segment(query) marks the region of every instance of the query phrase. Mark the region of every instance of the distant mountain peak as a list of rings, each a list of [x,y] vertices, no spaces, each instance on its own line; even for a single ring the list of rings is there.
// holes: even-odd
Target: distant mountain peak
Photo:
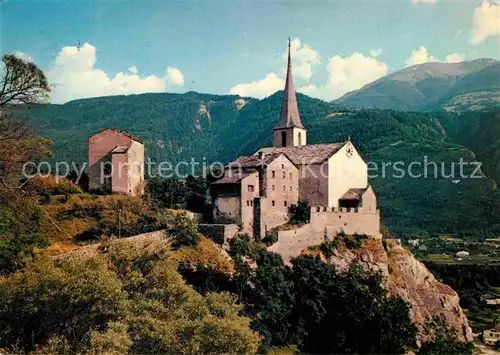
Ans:
[[[349,92],[332,102],[336,103],[374,108],[409,110],[421,109],[431,105],[439,104],[439,99],[447,100],[458,94],[489,91],[496,92],[494,85],[500,83],[500,62],[491,58],[483,58],[474,60],[454,63],[431,62],[414,65],[392,73],[364,86],[361,89]],[[489,71],[490,77],[483,74],[485,70]],[[462,81],[466,78],[467,85]]]

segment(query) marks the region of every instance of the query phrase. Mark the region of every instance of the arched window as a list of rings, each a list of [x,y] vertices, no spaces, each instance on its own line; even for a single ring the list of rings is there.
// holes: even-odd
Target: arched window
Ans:
[[[302,136],[300,131],[298,134],[298,141],[300,147],[302,144]]]
[[[285,147],[286,145],[286,132],[281,132],[282,147]]]

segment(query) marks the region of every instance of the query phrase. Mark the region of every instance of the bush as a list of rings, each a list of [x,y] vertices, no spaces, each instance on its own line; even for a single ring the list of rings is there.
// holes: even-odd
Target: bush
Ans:
[[[278,232],[273,230],[273,231],[267,233],[267,234],[262,240],[263,243],[268,246],[272,245],[278,241]]]
[[[171,237],[173,241],[173,245],[177,247],[193,245],[197,245],[200,240],[200,236],[198,232],[196,222],[185,214],[175,214],[170,226],[167,231],[167,235]]]
[[[233,238],[229,241],[230,250],[229,252],[233,258],[237,258],[241,256],[245,256],[250,254],[251,249],[250,244],[250,236],[247,234],[245,234],[241,236],[237,236]]]
[[[357,249],[361,248],[364,240],[368,239],[368,236],[367,236],[363,234],[359,234],[355,233],[356,234],[349,236],[344,237],[344,241],[346,245],[349,249]]]
[[[200,353],[207,354],[250,354],[256,353],[259,342],[259,335],[250,329],[250,319],[239,315],[243,307],[235,302],[235,297],[227,293],[207,293],[204,297],[186,284],[178,272],[167,241],[161,240],[139,246],[121,241],[112,242],[105,253],[84,258],[64,259],[57,264],[48,258],[38,259],[21,271],[0,280],[0,349],[17,353],[34,352],[44,354],[64,353],[103,354],[145,353],[186,354]]]
[[[31,179],[27,182],[24,189],[28,195],[33,196],[44,196],[48,194],[55,195],[59,195],[72,194],[83,193],[79,186],[73,183],[67,179],[63,177],[58,177],[51,175],[37,175]]]
[[[48,224],[47,218],[41,207],[30,198],[7,192],[8,193],[0,194],[0,199],[5,196],[7,199],[5,203],[0,204],[0,274],[12,272],[23,266],[27,258],[33,257],[35,248],[47,247],[47,236],[45,233],[45,229]]]
[[[309,222],[310,220],[310,207],[308,202],[306,201],[299,201],[297,205],[293,204],[290,207],[289,211],[292,216],[290,220],[290,223],[295,224],[304,224]]]
[[[474,347],[472,343],[468,342],[463,342],[458,339],[457,332],[456,330],[448,326],[443,320],[438,317],[427,318],[424,324],[424,327],[427,333],[432,334],[432,338],[421,345],[418,354],[464,354],[462,355],[472,354]]]

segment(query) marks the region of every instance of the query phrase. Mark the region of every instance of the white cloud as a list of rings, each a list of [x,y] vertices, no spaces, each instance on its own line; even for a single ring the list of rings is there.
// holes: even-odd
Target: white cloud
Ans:
[[[445,62],[450,63],[460,62],[463,61],[463,58],[462,54],[458,53],[451,53],[446,56]]]
[[[358,89],[367,84],[378,79],[387,74],[388,68],[386,64],[373,57],[365,56],[359,52],[355,52],[351,56],[347,57],[334,56],[329,59],[327,68],[329,73],[329,77],[327,86],[322,88],[322,96],[328,99],[333,99],[341,96],[347,92]]]
[[[302,44],[301,40],[298,38],[294,38],[291,42],[291,50],[292,62],[294,77],[300,80],[301,79],[307,82],[311,79],[312,74],[314,66],[320,64],[320,56],[318,52],[306,44]],[[286,64],[288,55],[287,51],[285,51],[282,56]]]
[[[383,50],[381,48],[373,49],[373,48],[369,50],[369,53],[371,57],[377,57],[381,54]]]
[[[286,65],[289,51],[285,50],[282,55],[283,61],[282,76],[273,72],[269,73],[262,79],[246,83],[241,83],[236,85],[229,90],[229,94],[236,94],[242,96],[250,96],[260,98],[266,97],[284,88],[286,72]],[[305,84],[305,89],[312,76],[314,67],[321,63],[319,53],[308,45],[302,43],[299,38],[294,38],[290,43],[294,81]],[[300,88],[298,91],[304,92]]]
[[[310,75],[303,75],[301,78],[307,82],[301,86],[296,84],[297,91],[308,95],[322,98],[326,100],[331,100],[339,97],[349,91],[355,90],[383,76],[387,73],[388,68],[386,64],[377,60],[374,56],[366,56],[357,52],[348,57],[335,56],[330,58],[328,62],[327,68],[329,75],[328,81],[322,85],[317,85],[309,83]],[[238,94],[242,96],[251,96],[260,98],[268,96],[279,90],[282,90],[284,86],[284,80],[272,71],[263,79],[247,83],[239,84],[230,89],[230,94]],[[306,51],[303,58],[309,58],[309,62],[313,65],[319,64],[319,54],[313,55],[313,53]],[[306,45],[300,46],[300,42],[295,39],[292,43],[292,57],[294,48],[294,41],[302,48],[310,48]],[[378,55],[383,51],[380,49],[370,50],[374,55]],[[297,75],[296,64],[293,64],[294,79]],[[304,69],[303,74],[309,72]],[[303,60],[303,63],[308,61]]]
[[[27,62],[33,62],[33,58],[27,53],[19,51],[15,51],[13,54],[14,56]]]
[[[243,96],[249,96],[253,97],[262,98],[271,95],[277,91],[283,89],[284,85],[284,79],[280,78],[273,72],[266,74],[264,79],[259,80],[247,83],[238,84],[230,89],[229,93],[238,95]]]
[[[74,99],[112,95],[127,94],[136,94],[150,92],[165,92],[168,84],[179,84],[182,74],[178,69],[172,67],[174,74],[171,74],[168,69],[162,78],[154,75],[144,76],[139,74],[135,66],[131,66],[126,73],[120,72],[112,77],[102,70],[95,67],[96,59],[96,47],[88,43],[84,43],[79,49],[75,46],[69,46],[62,48],[56,57],[55,61],[46,73],[50,83],[54,85],[51,93],[52,101],[56,103],[63,103]]]
[[[346,57],[336,56],[331,57],[328,62],[327,69],[329,73],[328,81],[324,85],[316,86],[312,84],[299,88],[298,91],[305,94],[321,98],[327,100],[332,100],[337,98],[350,91],[356,90],[373,81],[374,81],[387,74],[388,68],[386,64],[378,60],[372,56],[366,56],[359,52],[355,52],[350,56]]]
[[[297,93],[298,92],[308,95],[313,95],[316,93],[317,89],[316,85],[312,84],[308,84],[297,89]]]
[[[405,60],[406,66],[410,66],[430,62],[443,62],[443,61],[431,55],[426,47],[420,46],[418,50],[414,49],[409,57]],[[445,58],[444,62],[450,63],[460,62],[464,60],[464,55],[460,53],[455,52],[453,53],[449,53]]]
[[[182,72],[177,68],[173,67],[167,67],[167,81],[175,85],[184,85],[184,76]]]
[[[429,54],[427,48],[423,46],[420,46],[418,50],[412,50],[412,51],[411,55],[407,58],[405,62],[407,66],[411,66],[413,65],[420,64],[428,62],[433,62],[437,61],[437,59]]]
[[[412,3],[414,4],[421,3],[434,4],[438,1],[436,0],[412,0]]]
[[[483,0],[482,4],[474,10],[473,19],[472,36],[471,41],[473,44],[477,44],[485,40],[486,38],[500,35],[500,5],[487,0]]]

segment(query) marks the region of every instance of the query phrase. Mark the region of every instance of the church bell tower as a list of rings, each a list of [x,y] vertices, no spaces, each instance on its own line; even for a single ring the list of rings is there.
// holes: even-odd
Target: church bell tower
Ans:
[[[291,62],[291,42],[289,38],[288,45],[288,59],[287,72],[282,104],[281,109],[280,120],[278,124],[273,130],[273,146],[276,147],[301,146],[307,144],[306,136],[307,132],[302,123],[300,118],[293,81]]]

